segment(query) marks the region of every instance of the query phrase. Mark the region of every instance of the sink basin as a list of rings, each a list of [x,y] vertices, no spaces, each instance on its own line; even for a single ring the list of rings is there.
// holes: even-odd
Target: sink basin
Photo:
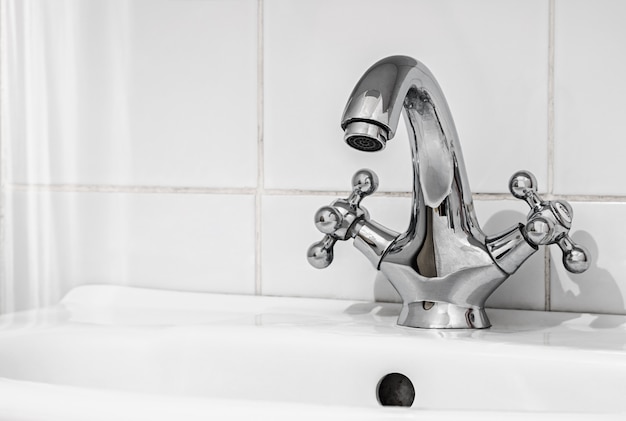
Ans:
[[[487,309],[494,327],[488,330],[427,330],[399,327],[395,323],[400,307],[396,304],[332,300],[205,294],[95,285],[75,288],[55,307],[2,316],[0,326],[0,419],[34,420],[111,419],[203,419],[219,413],[219,419],[338,419],[344,420],[447,419],[624,419],[626,408],[626,317],[620,316]],[[415,396],[410,408],[381,407],[378,384],[388,373],[402,373],[412,382]]]

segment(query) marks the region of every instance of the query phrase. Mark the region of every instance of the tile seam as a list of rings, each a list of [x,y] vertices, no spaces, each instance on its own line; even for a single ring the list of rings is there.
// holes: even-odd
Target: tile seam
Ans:
[[[555,175],[554,170],[555,132],[555,100],[554,96],[555,92],[555,75],[554,70],[555,48],[555,0],[549,0],[548,7],[548,99],[548,122],[547,145],[548,197],[550,198],[554,197],[554,179]],[[544,247],[544,266],[545,310],[551,312],[551,257],[549,247]]]
[[[283,196],[346,196],[351,193],[346,190],[321,190],[299,189],[267,189],[259,187],[212,187],[141,185],[89,184],[8,183],[4,185],[5,191],[69,192],[118,193],[131,193],[148,194],[152,193],[187,194],[212,194],[255,195],[260,191],[262,195]],[[614,195],[553,194],[550,198],[578,202],[619,203],[626,203],[626,196]],[[493,201],[497,200],[518,201],[508,193],[487,193],[475,192],[471,195],[475,201]],[[412,193],[404,191],[383,191],[375,193],[374,197],[412,197]]]
[[[547,151],[547,158],[548,182],[547,190],[550,195],[554,194],[554,163],[555,141],[555,114],[554,109],[555,105],[554,100],[555,83],[554,74],[554,26],[555,0],[549,0],[548,47],[548,89],[547,96],[548,104]]]
[[[257,183],[255,195],[255,295],[262,295],[262,201],[264,193],[264,86],[264,58],[263,17],[264,7],[263,0],[257,0]]]
[[[6,159],[4,134],[5,120],[5,107],[4,100],[5,96],[4,79],[4,71],[6,64],[4,59],[6,53],[4,32],[4,11],[5,1],[1,0],[0,3],[0,292],[3,296],[0,300],[0,314],[2,314],[9,308],[7,301],[9,294],[7,293],[8,287],[8,277],[6,271],[6,261],[7,257],[6,242],[6,235],[7,225],[5,212],[7,207],[5,203],[6,197]]]
[[[227,195],[247,195],[256,194],[257,189],[244,187],[240,188],[200,187],[174,186],[109,185],[75,184],[47,184],[25,183],[15,183],[7,185],[7,190],[26,192],[57,192],[80,193],[126,193],[149,194],[204,194]]]

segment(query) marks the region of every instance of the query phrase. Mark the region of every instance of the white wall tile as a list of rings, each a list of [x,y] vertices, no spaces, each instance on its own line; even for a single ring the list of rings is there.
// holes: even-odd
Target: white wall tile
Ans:
[[[335,260],[328,268],[322,270],[311,268],[306,259],[306,251],[312,243],[319,241],[323,237],[313,225],[313,215],[319,207],[331,203],[337,197],[325,196],[264,196],[263,201],[263,293],[267,295],[278,295],[390,301],[398,301],[399,297],[384,276],[373,267],[352,245],[352,241],[338,243],[335,247]],[[489,307],[544,309],[545,290],[543,256],[541,251],[527,261],[523,267],[506,281],[494,294],[488,302]],[[496,234],[523,220],[526,213],[525,204],[515,201],[476,202],[479,220],[484,221],[484,231],[488,234]],[[374,196],[366,199],[365,207],[369,210],[373,219],[399,232],[406,230],[410,214],[410,198],[402,198]]]
[[[257,102],[257,0],[179,1],[157,0],[102,0],[86,1],[30,0],[28,13],[24,12],[25,33],[16,35],[15,43],[26,72],[16,68],[10,77],[25,98],[21,112],[26,115],[27,127],[12,133],[14,178],[16,182],[233,187],[256,186]]]
[[[626,175],[622,158],[626,153],[622,123],[626,114],[626,81],[624,77],[626,70],[626,3],[619,0],[572,0],[556,1],[555,50],[555,192],[565,194],[626,195],[626,185],[623,181]]]
[[[409,148],[404,139],[389,142],[387,150],[379,154],[367,154],[352,150],[343,143],[339,122],[347,99],[355,84],[367,68],[383,57],[398,54],[413,56],[427,65],[438,79],[447,97],[457,124],[472,189],[479,192],[506,192],[508,179],[514,171],[525,168],[535,172],[543,188],[546,178],[548,39],[548,3],[542,0],[505,2],[494,0],[464,1],[456,0],[434,1],[418,0],[362,0],[299,2],[284,0],[268,0],[264,2],[265,106],[265,131],[266,187],[344,191],[352,172],[361,167],[371,167],[379,173],[383,190],[410,190],[411,173]]]
[[[254,196],[222,195],[95,193],[65,193],[17,192],[13,199],[13,286],[19,299],[17,308],[53,303],[75,285],[100,283],[180,290],[253,294],[255,289],[255,261]]]
[[[551,272],[551,309],[557,311],[589,312],[626,314],[626,249],[623,244],[623,239],[626,235],[626,229],[621,222],[626,218],[626,203],[573,202],[574,222],[571,232],[572,239],[587,248],[591,255],[591,267],[583,274],[572,274],[566,271],[561,263],[562,253],[558,248],[552,247]]]

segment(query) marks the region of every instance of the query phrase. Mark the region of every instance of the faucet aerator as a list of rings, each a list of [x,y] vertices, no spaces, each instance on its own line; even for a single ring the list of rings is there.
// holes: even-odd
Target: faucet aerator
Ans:
[[[388,131],[375,124],[361,121],[351,123],[346,126],[344,136],[345,142],[350,146],[355,149],[366,152],[374,152],[379,151],[385,148],[388,137]]]

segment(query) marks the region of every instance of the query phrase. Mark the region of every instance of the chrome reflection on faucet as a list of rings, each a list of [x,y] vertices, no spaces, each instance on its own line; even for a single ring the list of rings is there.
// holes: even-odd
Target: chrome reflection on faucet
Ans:
[[[589,254],[583,247],[574,243],[568,235],[572,219],[572,207],[565,201],[544,201],[536,194],[537,182],[531,173],[523,171],[515,173],[510,180],[509,187],[514,197],[525,200],[531,207],[526,224],[519,224],[498,235],[486,236],[480,228],[475,213],[461,149],[451,114],[441,89],[431,73],[422,63],[406,56],[394,56],[382,60],[372,66],[358,82],[347,103],[341,123],[346,143],[356,149],[369,152],[381,151],[396,132],[400,116],[404,115],[411,145],[413,168],[413,191],[410,223],[405,233],[397,233],[371,220],[368,211],[360,205],[363,198],[374,193],[378,185],[378,178],[372,171],[364,169],[357,172],[352,179],[353,191],[347,199],[340,199],[320,209],[315,216],[315,225],[326,236],[309,248],[307,255],[309,263],[317,268],[326,268],[333,261],[333,247],[336,241],[354,239],[353,243],[388,279],[404,301],[398,321],[399,325],[427,328],[485,328],[491,325],[484,310],[485,301],[497,287],[542,245],[556,244],[563,250],[563,264],[569,272],[580,273],[589,268]]]

